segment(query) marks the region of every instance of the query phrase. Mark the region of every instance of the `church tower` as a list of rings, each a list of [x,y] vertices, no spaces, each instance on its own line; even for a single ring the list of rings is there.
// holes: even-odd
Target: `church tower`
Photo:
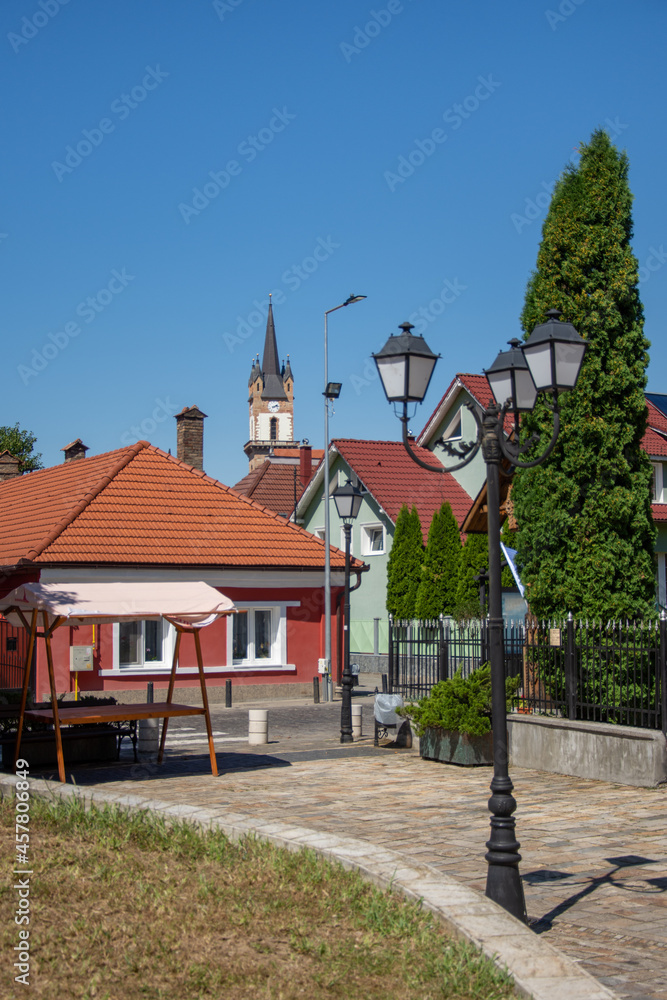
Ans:
[[[249,440],[243,448],[249,459],[249,471],[255,469],[272,453],[274,448],[293,444],[293,375],[288,355],[286,364],[279,364],[272,304],[270,300],[268,313],[263,358],[261,364],[258,355],[253,361],[248,383],[249,389]]]

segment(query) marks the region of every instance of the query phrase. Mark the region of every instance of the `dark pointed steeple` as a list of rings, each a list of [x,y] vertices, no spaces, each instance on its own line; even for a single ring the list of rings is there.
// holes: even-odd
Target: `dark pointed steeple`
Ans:
[[[289,354],[288,353],[286,365],[283,366],[282,374],[283,382],[287,382],[289,380],[293,381],[294,379],[293,373],[291,367]]]
[[[263,390],[261,394],[261,399],[278,400],[287,400],[283,384],[282,375],[281,377],[273,314],[271,298],[270,296],[263,358],[262,365],[262,372],[264,383]]]

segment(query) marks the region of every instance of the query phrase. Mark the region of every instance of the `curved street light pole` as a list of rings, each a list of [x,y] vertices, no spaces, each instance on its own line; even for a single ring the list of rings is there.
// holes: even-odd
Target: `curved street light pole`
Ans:
[[[333,700],[333,682],[331,678],[331,590],[330,567],[330,514],[329,505],[330,501],[329,450],[329,399],[337,397],[338,393],[333,394],[329,391],[328,370],[328,315],[337,310],[363,300],[367,296],[357,295],[350,295],[346,301],[324,312],[324,459],[324,487],[325,573],[325,654],[326,666],[325,683],[329,693],[329,683],[331,683],[331,700]]]

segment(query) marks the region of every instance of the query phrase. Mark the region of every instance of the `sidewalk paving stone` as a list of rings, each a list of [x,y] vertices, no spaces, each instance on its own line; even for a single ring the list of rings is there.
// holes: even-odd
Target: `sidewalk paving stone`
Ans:
[[[269,706],[272,743],[260,748],[222,743],[218,754],[219,778],[211,777],[208,758],[200,747],[188,755],[180,741],[161,768],[124,761],[117,766],[76,768],[77,795],[95,791],[133,805],[157,799],[157,807],[176,806],[182,816],[204,808],[209,823],[217,817],[237,836],[251,830],[340,855],[385,878],[392,864],[415,888],[421,877],[433,896],[459,908],[461,924],[487,948],[500,929],[492,916],[484,917],[484,897],[465,895],[471,888],[484,893],[486,879],[485,844],[489,836],[489,768],[462,769],[422,760],[415,751],[373,747],[370,743],[339,745],[339,704]],[[614,995],[632,1000],[667,1000],[667,820],[665,787],[644,789],[513,768],[517,807],[516,818],[527,907],[534,931],[521,938],[524,960],[522,973],[540,981],[540,998],[573,998],[567,975],[556,984],[545,968],[530,968],[531,941],[549,942],[604,985],[590,986],[586,1000]],[[215,711],[214,730],[238,737],[247,731],[247,708]],[[364,728],[371,730],[372,707],[364,703]]]

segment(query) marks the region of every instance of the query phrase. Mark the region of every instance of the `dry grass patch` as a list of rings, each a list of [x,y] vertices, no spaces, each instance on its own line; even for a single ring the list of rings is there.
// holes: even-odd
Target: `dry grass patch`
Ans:
[[[381,891],[337,865],[323,862],[311,851],[288,852],[250,838],[234,845],[220,831],[202,832],[185,823],[170,825],[158,816],[109,808],[85,810],[80,803],[31,799],[31,986],[0,989],[0,995],[68,1000],[278,1000],[339,998],[347,1000],[410,996],[418,1000],[492,1000],[515,996],[509,979],[468,945],[452,941],[434,918],[397,894]],[[14,869],[14,799],[0,801],[1,853],[4,873]],[[14,922],[2,920],[2,954],[7,957],[19,937]],[[0,890],[6,915],[16,904],[7,875]],[[6,957],[2,977],[9,986],[12,974]]]

